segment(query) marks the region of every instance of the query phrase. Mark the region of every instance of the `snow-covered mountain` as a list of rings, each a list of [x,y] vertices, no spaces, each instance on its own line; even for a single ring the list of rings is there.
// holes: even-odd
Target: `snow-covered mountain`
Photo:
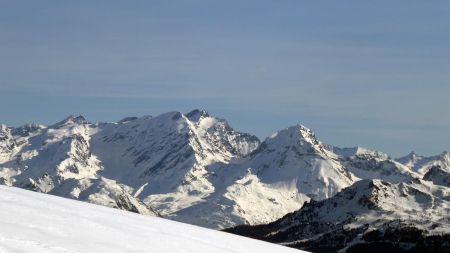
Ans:
[[[442,171],[450,171],[448,153],[429,159],[402,159],[394,160],[382,152],[361,148],[338,148],[320,142],[312,131],[301,125],[293,126],[279,131],[261,142],[255,136],[235,131],[225,120],[212,116],[200,109],[188,113],[170,112],[158,116],[128,117],[114,123],[91,123],[82,116],[70,117],[50,126],[30,124],[16,128],[0,125],[0,184],[9,185],[149,215],[158,215],[178,221],[219,229],[245,224],[260,224],[272,222],[302,207],[306,201],[327,199],[362,179],[379,179],[393,183],[397,183],[420,179],[437,165]],[[437,183],[430,174],[425,180]]]
[[[154,118],[147,116],[140,118],[128,118],[115,123],[102,123],[92,124],[82,117],[70,117],[49,127],[29,125],[17,128],[1,127],[1,162],[0,176],[3,183],[33,190],[147,214],[152,214],[154,209],[162,215],[170,215],[197,202],[214,191],[214,187],[206,178],[206,165],[218,162],[226,162],[245,156],[259,146],[259,141],[256,137],[234,131],[226,121],[210,116],[204,111],[195,110],[185,115],[178,112],[164,114]]]
[[[68,118],[49,127],[28,125],[15,129],[4,128],[7,137],[6,144],[11,143],[8,149],[3,149],[2,155],[3,159],[0,172],[2,183],[32,190],[86,201],[145,214],[156,214],[132,194],[132,188],[101,176],[100,172],[104,169],[100,160],[91,151],[91,125],[82,117],[68,117]]]
[[[215,187],[207,179],[207,166],[219,162],[227,163],[231,160],[245,156],[259,146],[259,141],[256,137],[234,131],[227,122],[214,117],[210,117],[206,112],[196,110],[185,115],[178,112],[164,114],[154,118],[145,117],[117,124],[100,124],[93,129],[92,140],[92,151],[102,162],[104,170],[100,173],[103,177],[110,178],[134,188],[134,195],[163,215],[169,216],[202,200],[214,191]]]
[[[0,252],[10,252],[57,253],[70,252],[74,253],[93,252],[107,252],[111,253],[126,252],[215,252],[219,253],[270,252],[301,252],[290,248],[203,228],[154,217],[150,217],[99,206],[11,187],[0,186]]]
[[[180,220],[187,220],[183,217],[196,217],[198,225],[208,226],[221,223],[221,227],[230,227],[237,224],[262,224],[271,222],[301,208],[305,201],[328,199],[343,189],[362,179],[380,179],[394,183],[404,182],[422,178],[420,174],[413,171],[406,166],[392,159],[388,155],[381,152],[358,147],[352,148],[338,148],[327,145],[319,141],[311,130],[301,125],[297,125],[279,131],[268,138],[254,151],[250,155],[226,164],[217,163],[209,167],[210,173],[209,180],[215,185],[220,185],[214,193],[210,195],[208,200],[182,211],[183,216]]]
[[[385,181],[365,179],[357,182],[331,198],[321,201],[312,201],[304,205],[301,209],[267,225],[249,226],[240,226],[227,230],[230,232],[310,251],[317,252],[378,252],[382,251],[387,252],[450,252],[450,189],[421,180],[416,180],[394,184]]]
[[[417,174],[423,175],[427,173],[429,169],[435,166],[438,166],[445,171],[450,172],[450,152],[445,151],[439,155],[427,157],[419,155],[413,152],[403,157],[397,159],[397,161],[403,164],[413,171],[419,173]]]
[[[382,152],[359,147],[349,148],[341,148],[333,147],[333,151],[338,154],[341,162],[349,171],[359,178],[364,179],[380,179],[392,182],[401,182],[413,179],[414,178],[420,178],[422,176],[413,171],[406,165],[398,161],[392,159],[386,154]]]
[[[298,125],[280,131],[265,140],[254,152],[243,158],[227,164],[221,163],[209,167],[210,171],[209,180],[215,185],[220,185],[214,194],[210,195],[209,200],[193,206],[188,210],[190,216],[195,215],[200,219],[202,225],[210,223],[219,224],[223,227],[229,227],[238,224],[258,224],[270,222],[298,209],[311,198],[322,199],[330,197],[351,184],[357,179],[338,162],[338,157],[317,140],[312,132],[303,126]]]

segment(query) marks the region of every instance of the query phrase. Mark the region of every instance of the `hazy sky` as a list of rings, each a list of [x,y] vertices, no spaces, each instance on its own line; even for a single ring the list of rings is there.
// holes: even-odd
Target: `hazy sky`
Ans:
[[[236,129],[253,133],[263,138],[277,130],[299,123],[311,128],[323,142],[340,146],[363,146],[382,150],[394,156],[402,155],[412,150],[428,155],[450,149],[450,1],[303,1],[299,0],[247,1],[190,0],[182,1],[56,1],[0,1],[0,123],[15,126],[28,122],[53,123],[71,114],[82,114],[92,121],[115,121],[127,116],[155,115],[172,110],[187,112],[194,108],[204,108],[212,114],[229,120]]]

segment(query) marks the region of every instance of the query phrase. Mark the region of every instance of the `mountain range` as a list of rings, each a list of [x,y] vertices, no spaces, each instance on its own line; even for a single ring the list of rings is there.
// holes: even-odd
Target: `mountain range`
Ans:
[[[215,229],[223,229],[239,226],[231,231],[275,242],[303,249],[350,249],[348,245],[356,245],[371,231],[383,234],[394,224],[417,223],[416,230],[448,234],[450,206],[450,154],[446,152],[432,157],[419,156],[413,152],[402,158],[394,159],[385,153],[360,147],[340,148],[320,142],[311,130],[302,125],[295,125],[279,131],[262,141],[255,136],[234,130],[226,120],[215,117],[202,110],[194,110],[188,113],[170,112],[158,116],[128,117],[113,123],[92,123],[81,116],[71,116],[57,123],[47,126],[32,124],[16,127],[0,126],[0,184],[8,185],[144,214],[157,216]],[[432,220],[437,224],[433,229],[422,224]],[[253,228],[261,229],[268,233],[256,232]],[[334,229],[325,232],[330,225]],[[336,239],[341,233],[347,235]],[[304,226],[308,219],[310,225]]]

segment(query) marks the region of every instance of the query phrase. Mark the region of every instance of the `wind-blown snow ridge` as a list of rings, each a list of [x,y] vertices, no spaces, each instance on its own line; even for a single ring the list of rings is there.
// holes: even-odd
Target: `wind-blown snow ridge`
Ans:
[[[0,252],[32,252],[36,253],[63,252],[158,252],[215,252],[222,253],[233,252],[237,253],[242,252],[301,252],[296,250],[247,238],[154,217],[144,216],[61,198],[27,191],[11,187],[0,186]]]

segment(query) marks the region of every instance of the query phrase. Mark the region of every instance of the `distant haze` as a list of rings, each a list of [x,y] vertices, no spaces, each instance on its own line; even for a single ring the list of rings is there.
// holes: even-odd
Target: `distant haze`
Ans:
[[[450,2],[446,1],[304,1],[206,1],[202,0],[168,1],[18,1],[2,1],[0,11],[0,123],[15,126],[28,122],[53,123],[71,114],[82,114],[92,121],[116,121],[126,116],[154,115],[169,111],[187,112],[195,108],[206,109],[210,114],[227,119],[235,129],[255,134],[263,138],[280,129],[299,123],[311,128],[326,143],[341,146],[359,145],[384,151],[393,156],[403,155],[412,150],[425,155],[435,154],[450,148]]]

